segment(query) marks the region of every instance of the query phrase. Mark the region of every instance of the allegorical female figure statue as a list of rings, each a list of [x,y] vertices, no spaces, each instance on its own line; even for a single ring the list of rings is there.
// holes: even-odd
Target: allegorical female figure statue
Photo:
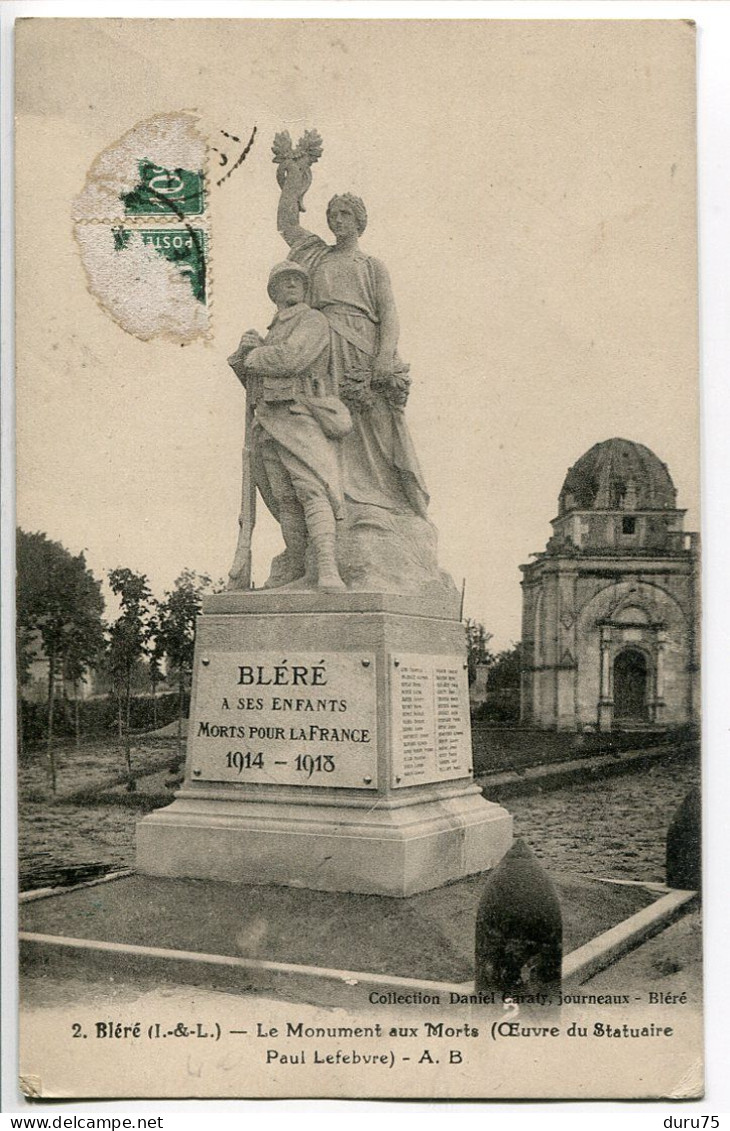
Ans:
[[[325,315],[330,329],[330,372],[334,388],[351,413],[353,429],[338,442],[341,484],[345,503],[345,519],[338,527],[337,542],[340,571],[349,588],[406,592],[454,588],[451,579],[438,568],[435,529],[426,516],[429,498],[404,415],[410,385],[409,368],[397,354],[399,324],[389,276],[384,263],[360,250],[359,241],[368,221],[364,202],[350,193],[333,197],[327,208],[327,221],[335,242],[331,245],[301,225],[302,200],[312,181],[311,165],[321,157],[322,143],[316,131],[308,131],[293,149],[288,133],[276,134],[273,150],[281,192],[277,218],[278,229],[290,248],[289,257],[309,271],[308,304]]]
[[[309,304],[326,315],[331,331],[331,366],[341,396],[352,412],[354,428],[342,441],[342,477],[344,494],[351,502],[383,508],[389,511],[427,516],[428,495],[403,413],[410,384],[409,367],[398,358],[398,319],[389,276],[383,263],[360,250],[359,241],[368,220],[362,200],[349,194],[333,197],[327,208],[327,222],[336,240],[333,247],[300,225],[300,200],[307,186],[301,163],[290,161],[283,183],[278,211],[278,228],[291,249],[289,257],[304,266],[310,273]]]

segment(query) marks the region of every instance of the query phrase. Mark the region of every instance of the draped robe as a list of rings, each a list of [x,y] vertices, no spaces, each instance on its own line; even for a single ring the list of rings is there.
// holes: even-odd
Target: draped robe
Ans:
[[[324,314],[330,326],[330,365],[332,374],[341,393],[347,387],[348,375],[371,372],[379,350],[381,301],[378,292],[378,272],[386,272],[382,264],[361,252],[343,251],[328,245],[316,235],[308,233],[292,249],[289,257],[304,266],[310,273],[309,304]],[[342,439],[340,448],[342,483],[345,497],[354,503],[379,507],[391,512],[427,517],[428,495],[402,407],[393,403],[383,392],[376,392],[365,405],[352,409],[354,429]],[[394,375],[407,377],[408,367],[395,355]]]

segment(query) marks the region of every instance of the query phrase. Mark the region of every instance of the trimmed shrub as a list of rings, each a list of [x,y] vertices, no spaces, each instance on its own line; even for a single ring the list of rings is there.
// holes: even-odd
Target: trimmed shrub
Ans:
[[[473,718],[484,721],[501,724],[518,724],[520,717],[520,692],[519,688],[508,687],[496,690],[490,690],[488,685],[486,700],[474,710]]]

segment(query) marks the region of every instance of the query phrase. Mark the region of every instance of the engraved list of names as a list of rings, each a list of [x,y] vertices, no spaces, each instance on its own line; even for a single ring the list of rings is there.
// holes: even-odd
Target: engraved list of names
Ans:
[[[442,781],[468,776],[472,769],[467,679],[462,660],[453,656],[430,656],[419,654],[397,654],[390,657],[390,678],[393,755],[392,785],[398,789],[417,784]]]

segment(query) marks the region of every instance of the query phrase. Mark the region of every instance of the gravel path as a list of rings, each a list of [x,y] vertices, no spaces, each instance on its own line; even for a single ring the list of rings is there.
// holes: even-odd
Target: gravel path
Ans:
[[[515,835],[524,839],[549,870],[572,871],[591,876],[663,882],[665,878],[665,841],[668,828],[677,808],[689,790],[699,782],[699,764],[692,758],[662,761],[646,769],[598,782],[583,783],[546,793],[511,797],[506,804],[514,817]]]
[[[111,740],[103,742],[86,742],[79,748],[69,744],[59,746],[56,752],[57,780],[57,800],[82,791],[92,791],[126,779],[127,772],[125,751],[122,744]],[[20,762],[18,770],[18,789],[21,798],[40,802],[52,800],[44,751],[37,749]],[[131,750],[133,774],[143,782],[145,776],[169,764],[176,756],[176,742],[172,741],[152,741],[135,738]]]
[[[564,787],[556,791],[511,797],[506,804],[515,821],[515,835],[524,838],[550,871],[579,873],[592,876],[664,881],[665,833],[678,805],[700,776],[697,763],[692,759],[664,761],[643,770],[605,780]],[[74,880],[63,869],[100,865],[102,870],[134,867],[134,826],[145,810],[125,805],[49,804],[27,800],[21,803],[19,844],[21,887],[25,889]]]
[[[19,822],[19,873],[21,890],[73,883],[107,871],[134,867],[134,847],[135,825],[142,815],[138,808],[118,806],[48,805],[41,803],[21,803]]]

